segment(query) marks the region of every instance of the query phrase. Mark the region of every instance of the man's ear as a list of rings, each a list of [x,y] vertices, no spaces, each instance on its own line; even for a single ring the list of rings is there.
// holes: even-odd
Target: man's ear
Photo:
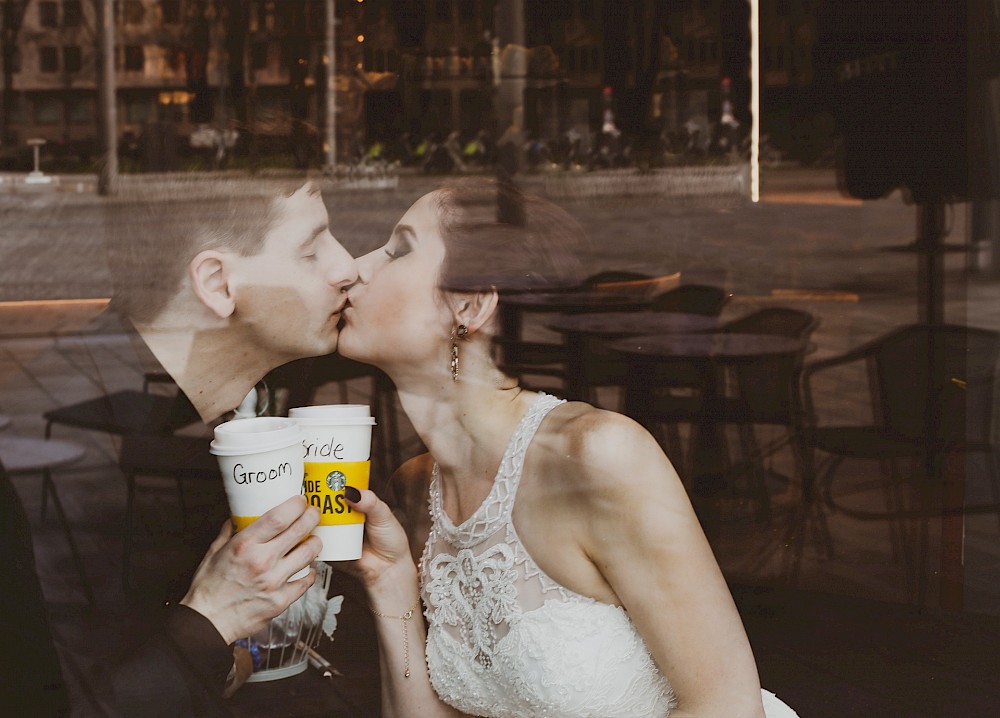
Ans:
[[[479,330],[490,321],[497,309],[499,300],[498,293],[494,288],[487,291],[457,293],[455,307],[456,321],[467,326],[471,335]]]
[[[227,260],[230,258],[224,253],[214,250],[205,250],[196,255],[189,265],[189,275],[194,293],[205,306],[219,317],[224,319],[229,317],[235,309],[235,302],[229,285]]]

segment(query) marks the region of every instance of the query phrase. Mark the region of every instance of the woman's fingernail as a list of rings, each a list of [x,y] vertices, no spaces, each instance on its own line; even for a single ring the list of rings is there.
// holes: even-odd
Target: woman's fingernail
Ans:
[[[361,495],[360,491],[356,488],[351,486],[346,486],[344,490],[345,496],[349,501],[353,503],[357,503],[361,499]]]

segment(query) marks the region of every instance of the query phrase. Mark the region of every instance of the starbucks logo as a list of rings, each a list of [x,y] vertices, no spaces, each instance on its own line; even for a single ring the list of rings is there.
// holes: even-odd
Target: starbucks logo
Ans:
[[[326,478],[326,483],[329,489],[333,491],[342,491],[346,486],[346,474],[336,470],[329,473]]]

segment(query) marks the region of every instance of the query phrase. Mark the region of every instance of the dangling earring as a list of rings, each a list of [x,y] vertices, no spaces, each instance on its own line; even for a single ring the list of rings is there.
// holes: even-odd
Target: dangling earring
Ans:
[[[458,382],[459,358],[459,353],[458,346],[456,338],[464,338],[468,335],[469,331],[467,326],[463,324],[459,324],[452,335],[451,342],[451,373],[453,381]]]

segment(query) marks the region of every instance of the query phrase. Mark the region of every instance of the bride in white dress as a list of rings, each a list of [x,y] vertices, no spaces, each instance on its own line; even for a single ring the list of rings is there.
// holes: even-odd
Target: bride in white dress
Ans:
[[[376,619],[385,717],[489,716],[499,718],[657,718],[672,716],[777,718],[796,714],[760,686],[754,659],[736,608],[674,468],[649,433],[625,416],[522,389],[494,365],[492,347],[498,328],[498,289],[511,278],[563,278],[574,270],[569,252],[584,236],[570,216],[546,202],[498,189],[489,182],[442,189],[418,200],[398,223],[386,245],[359,260],[359,281],[350,290],[339,347],[341,354],[380,366],[395,382],[402,406],[429,452],[407,462],[393,478],[399,498],[396,515],[370,491],[348,493],[368,518],[364,556],[351,567],[365,586]],[[489,276],[488,284],[476,288],[467,282],[471,276]]]

